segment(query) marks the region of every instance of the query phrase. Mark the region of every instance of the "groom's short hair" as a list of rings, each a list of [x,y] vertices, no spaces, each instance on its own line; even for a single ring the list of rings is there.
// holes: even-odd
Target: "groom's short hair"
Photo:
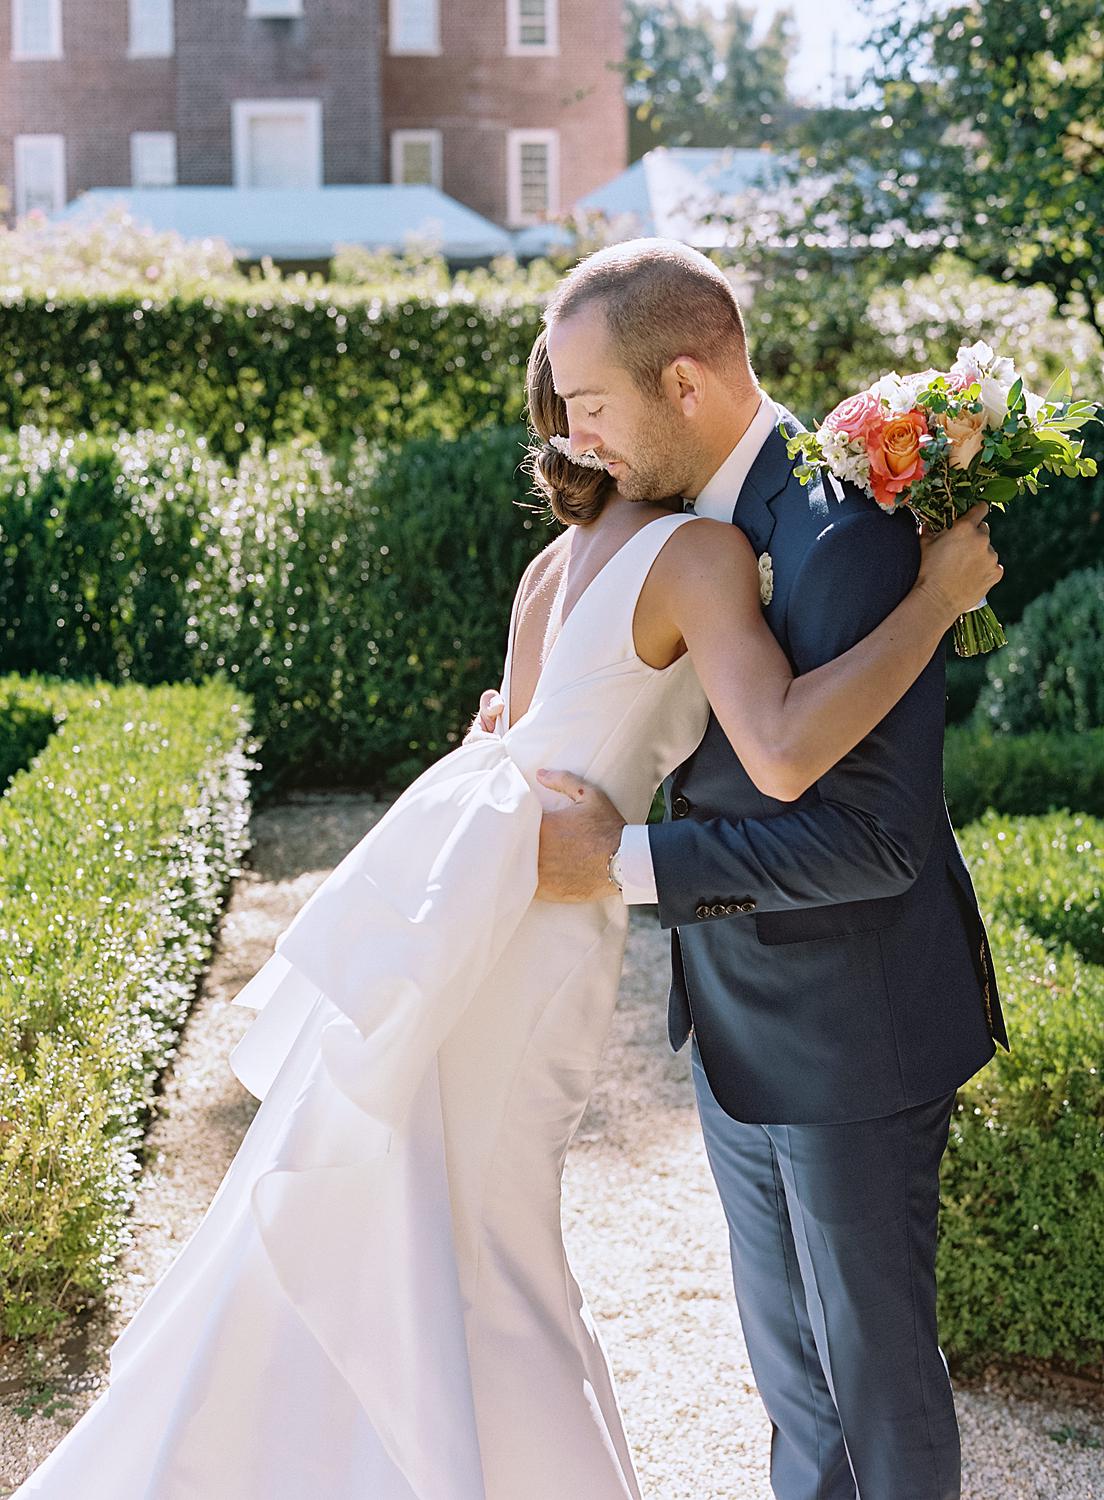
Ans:
[[[549,299],[544,316],[548,326],[597,303],[605,315],[615,357],[642,390],[652,395],[660,393],[662,372],[678,355],[688,355],[741,380],[750,374],[744,321],[736,294],[722,270],[701,253],[678,241],[658,238],[640,238],[604,248],[584,258],[561,280]]]

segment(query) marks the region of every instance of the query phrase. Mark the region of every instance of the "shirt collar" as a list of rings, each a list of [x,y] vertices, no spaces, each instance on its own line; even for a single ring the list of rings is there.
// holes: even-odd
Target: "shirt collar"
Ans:
[[[778,425],[779,410],[771,398],[763,393],[758,407],[748,427],[728,456],[703,487],[694,503],[695,513],[731,523],[741,489],[754,462],[771,432]]]

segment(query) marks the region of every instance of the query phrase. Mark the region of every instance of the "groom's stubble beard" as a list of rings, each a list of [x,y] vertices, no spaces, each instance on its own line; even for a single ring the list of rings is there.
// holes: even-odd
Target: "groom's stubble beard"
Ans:
[[[686,494],[695,474],[700,471],[701,456],[697,444],[689,440],[685,424],[666,399],[661,397],[649,401],[637,434],[624,458],[628,468],[626,473],[617,479],[617,491],[623,499],[639,502],[655,502]]]

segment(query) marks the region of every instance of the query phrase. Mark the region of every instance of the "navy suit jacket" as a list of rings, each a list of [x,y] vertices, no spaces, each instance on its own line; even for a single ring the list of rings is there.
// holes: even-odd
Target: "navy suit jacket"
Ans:
[[[669,1035],[677,1051],[693,1028],[710,1087],[725,1112],[742,1121],[787,1124],[843,1122],[884,1116],[956,1089],[994,1054],[994,1038],[1007,1045],[989,946],[971,881],[948,817],[942,781],[946,665],[942,646],[910,690],[869,736],[794,803],[776,801],[757,790],[712,714],[699,748],[664,784],[666,819],[649,830],[662,925],[673,930]],[[771,433],[746,479],[733,518],[756,550],[771,553],[775,591],[764,616],[798,674],[835,658],[873,629],[910,590],[919,568],[919,542],[909,513],[886,514],[853,485],[797,482],[780,433]],[[782,423],[791,434],[802,426],[785,410]]]

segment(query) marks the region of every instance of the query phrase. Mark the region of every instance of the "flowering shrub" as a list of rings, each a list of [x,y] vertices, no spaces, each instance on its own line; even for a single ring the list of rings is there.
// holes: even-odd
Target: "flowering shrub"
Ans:
[[[35,212],[22,219],[16,229],[0,228],[0,301],[43,296],[68,298],[101,295],[201,292],[220,282],[245,282],[230,246],[219,239],[187,240],[174,231],[157,231],[138,224],[121,205],[89,220],[50,220]]]
[[[471,435],[455,443],[417,442],[385,455],[357,444],[340,464],[309,442],[246,453],[234,468],[176,430],[106,439],[45,436],[29,428],[0,446],[0,540],[7,562],[0,574],[0,666],[149,683],[193,679],[224,670],[249,694],[263,748],[263,788],[284,782],[341,780],[373,785],[404,778],[455,744],[482,688],[498,683],[514,586],[530,557],[549,537],[524,502],[523,430],[515,428]]]
[[[1104,915],[1104,822],[1070,814],[1018,819],[991,813],[963,832],[962,843],[986,917],[1013,1051],[1002,1052],[960,1090],[941,1176],[941,1231],[938,1266],[942,1341],[949,1354],[973,1363],[1003,1356],[1059,1360],[1095,1372],[1104,1360],[1104,1333],[1099,1290],[1104,1280]]]
[[[247,842],[247,723],[241,694],[224,682],[153,688],[10,678],[0,682],[0,719],[19,706],[51,711],[57,730],[0,801],[0,1335],[20,1339],[48,1329],[107,1285],[115,1257],[128,1238],[127,1221],[153,1087],[175,1044],[197,980],[209,959],[218,912]]]

